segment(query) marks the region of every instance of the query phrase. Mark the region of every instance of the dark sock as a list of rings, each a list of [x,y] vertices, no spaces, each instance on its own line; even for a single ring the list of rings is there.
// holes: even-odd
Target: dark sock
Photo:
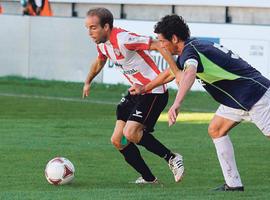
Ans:
[[[171,157],[174,158],[175,156],[174,154],[161,143],[151,134],[146,132],[143,132],[143,135],[139,143],[138,144],[143,146],[149,151],[163,158],[168,162]]]
[[[145,181],[153,181],[155,180],[155,176],[152,173],[149,168],[146,164],[141,156],[141,155],[137,146],[133,143],[129,143],[123,150],[120,150],[120,151],[123,155],[127,163],[133,167],[137,172],[141,174]]]

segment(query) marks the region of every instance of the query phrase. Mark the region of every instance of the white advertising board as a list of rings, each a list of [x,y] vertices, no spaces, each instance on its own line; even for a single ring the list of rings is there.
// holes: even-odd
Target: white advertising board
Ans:
[[[93,61],[97,54],[95,44],[91,42],[84,26],[84,20],[77,18],[48,18],[36,17],[34,18],[22,16],[2,15],[0,18],[0,76],[16,75],[28,78],[32,77],[49,80],[84,81],[89,68],[89,63]],[[261,26],[218,24],[189,23],[192,36],[212,40],[223,45],[239,55],[262,73],[266,77],[270,78],[270,26]],[[139,34],[155,37],[153,30],[155,22],[151,21],[116,20],[114,25]],[[104,76],[101,74],[97,77],[99,82],[112,83],[128,83],[117,70],[114,69],[113,65],[108,63],[104,70]],[[161,71],[168,67],[163,58],[157,52],[150,52]],[[202,88],[199,84],[195,83],[192,90],[201,90]],[[12,25],[14,24],[20,24],[20,33]],[[172,82],[171,86],[176,88],[176,85]]]

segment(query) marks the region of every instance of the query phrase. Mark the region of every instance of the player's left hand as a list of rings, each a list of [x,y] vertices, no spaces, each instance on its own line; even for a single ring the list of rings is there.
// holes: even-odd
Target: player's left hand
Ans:
[[[177,117],[179,112],[180,105],[175,103],[171,106],[171,107],[168,112],[168,122],[169,126],[171,126],[175,124],[176,122]]]
[[[90,84],[85,83],[83,89],[82,98],[88,97],[90,92]]]
[[[129,89],[130,94],[132,95],[136,95],[141,94],[145,92],[144,90],[144,86],[142,85],[140,85],[136,83],[134,83]]]

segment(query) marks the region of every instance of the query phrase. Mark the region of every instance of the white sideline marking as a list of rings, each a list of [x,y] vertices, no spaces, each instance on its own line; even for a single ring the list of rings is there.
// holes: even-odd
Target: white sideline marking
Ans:
[[[88,103],[100,104],[111,105],[117,105],[118,103],[119,102],[102,101],[96,100],[92,100],[90,96],[90,99],[79,99],[75,98],[61,97],[45,96],[39,95],[34,95],[20,94],[4,93],[0,93],[0,96],[12,97],[29,98],[41,99],[50,100],[54,100],[70,102]],[[196,112],[213,112],[213,110],[205,109],[200,109],[196,108],[198,109],[189,109],[189,111]],[[121,96],[119,96],[119,99],[121,99]]]
[[[4,93],[0,93],[0,96],[12,97],[29,98],[41,99],[50,100],[55,100],[71,102],[89,103],[103,104],[110,105],[117,105],[117,103],[107,101],[103,101],[82,99],[73,98],[63,97],[44,96],[40,95],[32,95],[20,94]]]

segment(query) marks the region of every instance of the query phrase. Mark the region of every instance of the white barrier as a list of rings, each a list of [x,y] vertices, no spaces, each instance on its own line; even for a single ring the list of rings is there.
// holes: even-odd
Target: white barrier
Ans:
[[[270,8],[270,4],[269,0],[238,0],[234,1],[228,0],[203,0],[205,1],[197,0],[146,0],[49,0],[52,2],[73,3],[79,3],[108,4],[134,4],[139,5],[137,4],[148,5],[174,5],[195,6],[220,6],[239,7],[253,7]]]
[[[83,19],[73,18],[64,18],[28,17],[1,15],[0,20],[0,76],[13,75],[19,75],[25,77],[34,77],[42,79],[55,80],[76,81],[83,82],[89,69],[89,63],[97,56],[95,45],[90,41],[85,28]],[[233,25],[221,24],[208,24],[190,23],[189,25],[193,36],[207,38],[218,42],[231,49],[259,70],[267,77],[270,78],[270,26],[264,26]],[[115,25],[143,35],[149,35],[154,37],[153,28],[155,22],[122,20],[116,20]],[[124,79],[120,73],[115,71],[108,63],[103,72],[103,77],[99,75],[98,79],[106,83],[116,83],[123,82]],[[158,53],[151,52],[158,64],[159,68],[164,69],[167,65]],[[197,83],[192,89],[200,90],[201,88]]]
[[[95,46],[90,40],[87,34],[87,30],[84,25],[84,20],[79,18],[65,18],[16,16],[0,15],[0,76],[13,75],[18,75],[28,78],[32,77],[40,79],[53,80],[78,81],[83,82],[90,67],[90,61],[96,57]],[[98,76],[97,80],[101,81],[102,76]]]

